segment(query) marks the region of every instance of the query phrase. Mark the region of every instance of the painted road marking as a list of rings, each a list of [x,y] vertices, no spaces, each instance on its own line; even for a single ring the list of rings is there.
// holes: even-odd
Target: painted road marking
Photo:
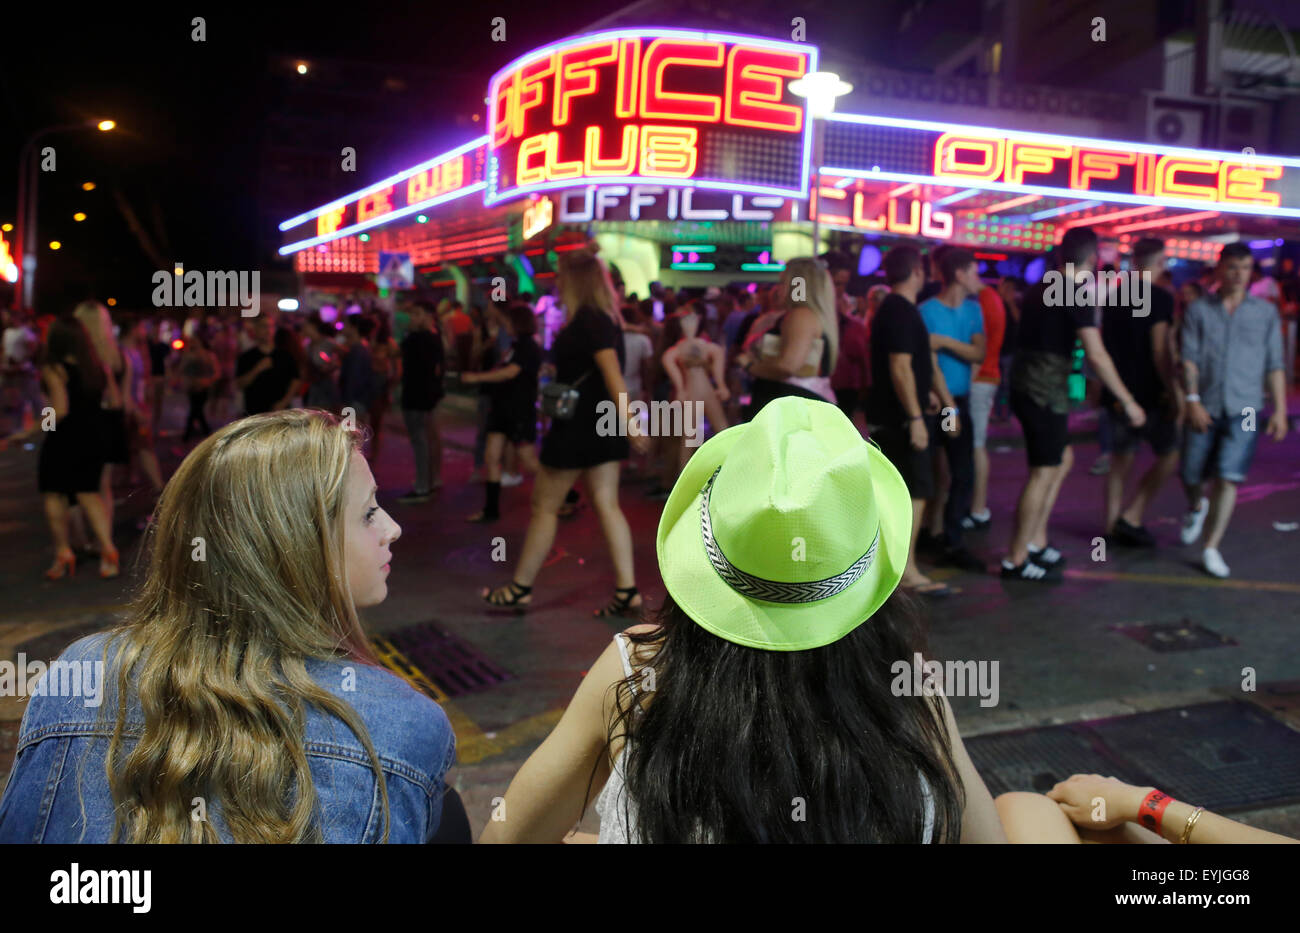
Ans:
[[[1064,571],[1066,578],[1086,580],[1101,580],[1152,583],[1179,586],[1188,586],[1246,590],[1260,590],[1287,593],[1300,593],[1300,584],[1266,581],[1223,579],[1208,577],[1126,573],[1122,572],[1100,572],[1073,570]]]
[[[439,703],[447,715],[457,742],[457,763],[463,765],[474,764],[503,753],[516,746],[545,737],[554,727],[565,711],[561,707],[528,717],[493,733],[486,733],[448,698],[446,694],[385,637],[375,636],[370,638],[379,659],[384,666]]]

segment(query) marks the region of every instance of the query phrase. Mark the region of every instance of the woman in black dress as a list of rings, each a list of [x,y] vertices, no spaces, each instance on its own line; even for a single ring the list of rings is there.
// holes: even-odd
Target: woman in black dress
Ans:
[[[106,381],[104,386],[102,406],[99,411],[100,437],[104,450],[100,493],[105,505],[110,528],[114,525],[113,474],[113,466],[130,464],[130,447],[127,432],[124,394],[131,375],[126,359],[114,334],[112,318],[106,306],[93,301],[79,303],[74,312],[76,319],[81,322],[90,341],[94,352],[105,368]],[[81,521],[75,521],[77,529],[82,529]]]
[[[75,556],[69,545],[68,524],[70,504],[81,505],[100,547],[100,577],[117,577],[120,559],[112,540],[107,508],[100,493],[106,447],[103,438],[101,404],[109,376],[82,324],[73,316],[57,318],[48,331],[41,372],[46,397],[54,416],[53,430],[45,430],[38,465],[38,485],[56,551],[55,564],[45,573],[48,579],[59,579],[75,571]]]
[[[631,531],[618,503],[619,466],[629,456],[629,441],[640,453],[648,448],[648,438],[619,431],[617,425],[628,425],[628,395],[622,372],[625,354],[618,300],[607,269],[590,247],[564,254],[557,288],[568,317],[553,345],[557,382],[574,387],[579,394],[575,412],[570,420],[554,419],[543,442],[534,493],[531,519],[520,560],[511,583],[481,593],[491,605],[521,607],[530,604],[532,586],[555,539],[560,507],[577,480],[583,477],[604,532],[616,573],[616,598],[595,615],[615,615],[639,608],[642,602],[636,587]]]

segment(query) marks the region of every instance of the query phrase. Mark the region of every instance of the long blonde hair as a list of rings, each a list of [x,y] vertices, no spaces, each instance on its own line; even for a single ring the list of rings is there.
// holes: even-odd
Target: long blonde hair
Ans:
[[[561,254],[559,265],[558,292],[566,312],[566,323],[583,306],[598,308],[610,316],[622,328],[624,324],[616,291],[606,265],[596,254],[596,248],[592,245]]]
[[[185,459],[164,490],[146,538],[152,546],[147,579],[125,623],[114,634],[118,653],[105,667],[117,671],[118,701],[107,761],[108,778],[116,809],[113,839],[132,842],[220,842],[210,821],[190,818],[194,797],[218,805],[233,841],[267,843],[321,841],[319,804],[304,746],[307,703],[345,722],[368,752],[382,797],[385,841],[388,834],[388,797],[382,767],[360,715],[349,705],[318,685],[308,673],[306,660],[344,657],[371,664],[374,656],[360,624],[346,578],[343,519],[348,469],[362,439],[335,417],[320,411],[288,410],[236,420],[205,440]],[[122,746],[131,689],[139,696],[144,732],[129,753]]]
[[[88,301],[78,304],[74,311],[74,316],[84,325],[101,360],[111,373],[115,373],[123,366],[123,357],[118,342],[113,333],[111,316],[106,306],[94,301]]]
[[[788,260],[782,275],[781,284],[785,303],[788,309],[801,305],[807,306],[817,314],[821,321],[823,336],[829,347],[830,370],[823,375],[829,376],[834,369],[838,358],[839,325],[835,302],[834,283],[824,264],[813,257],[802,257]],[[798,301],[792,299],[792,283],[801,277],[803,286],[803,299]]]

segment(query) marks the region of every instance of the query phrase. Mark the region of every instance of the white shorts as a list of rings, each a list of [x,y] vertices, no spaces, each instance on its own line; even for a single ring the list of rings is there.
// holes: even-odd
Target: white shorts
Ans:
[[[999,387],[996,383],[981,382],[972,382],[969,397],[969,402],[973,433],[973,448],[985,448],[990,417]]]

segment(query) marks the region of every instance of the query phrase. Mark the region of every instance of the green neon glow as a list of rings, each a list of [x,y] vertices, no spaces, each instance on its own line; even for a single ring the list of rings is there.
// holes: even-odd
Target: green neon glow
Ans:
[[[670,268],[674,270],[685,271],[713,271],[717,266],[713,263],[708,263],[698,262],[696,263],[672,263]]]
[[[740,267],[742,271],[781,271],[785,268],[783,263],[741,263]]]
[[[715,252],[717,246],[705,244],[703,245],[676,245],[672,246],[672,250],[678,252]]]

